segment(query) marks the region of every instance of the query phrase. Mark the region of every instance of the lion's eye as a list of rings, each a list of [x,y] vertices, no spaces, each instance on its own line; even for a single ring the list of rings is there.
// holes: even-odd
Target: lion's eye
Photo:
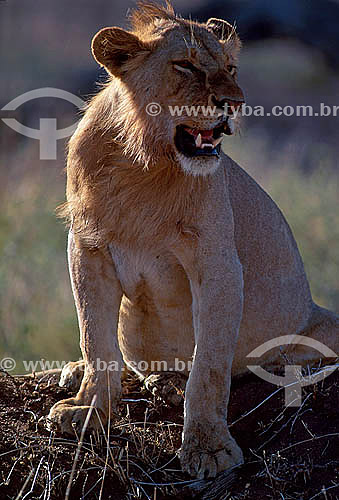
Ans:
[[[186,73],[192,74],[195,71],[197,71],[197,69],[191,62],[186,60],[181,60],[183,61],[173,61],[173,67],[177,70],[181,72]]]
[[[228,65],[227,67],[227,71],[232,75],[230,76],[235,76],[237,72],[237,67],[233,65]]]

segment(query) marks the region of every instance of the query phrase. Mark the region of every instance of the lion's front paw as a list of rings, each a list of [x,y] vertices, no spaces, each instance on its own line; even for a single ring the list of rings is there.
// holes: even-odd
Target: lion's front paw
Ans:
[[[228,437],[224,441],[222,445],[218,443],[220,436],[213,433],[213,426],[211,426],[210,435],[207,442],[203,442],[197,435],[192,436],[190,433],[185,433],[184,441],[179,453],[182,469],[193,477],[200,479],[215,477],[220,472],[243,463],[243,455],[240,448],[232,437],[228,433]]]
[[[85,405],[77,405],[76,400],[71,398],[71,399],[62,400],[56,403],[50,410],[47,420],[47,426],[49,430],[56,430],[62,433],[80,435],[85,423],[88,414],[91,410],[90,418],[87,426],[87,430],[99,429],[107,422],[103,412],[100,409]]]

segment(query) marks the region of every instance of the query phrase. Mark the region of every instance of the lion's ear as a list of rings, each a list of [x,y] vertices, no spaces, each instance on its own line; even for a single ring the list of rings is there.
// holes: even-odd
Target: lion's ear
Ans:
[[[214,18],[210,18],[206,24],[207,28],[215,34],[220,41],[226,42],[233,42],[238,50],[241,48],[241,43],[239,38],[235,31],[235,27],[226,21],[220,19]]]
[[[101,30],[95,35],[92,41],[92,53],[96,61],[101,65],[105,67],[107,71],[116,76],[121,76],[123,72],[123,67],[126,62],[139,54],[147,52],[149,49],[137,36],[118,27],[109,27]]]

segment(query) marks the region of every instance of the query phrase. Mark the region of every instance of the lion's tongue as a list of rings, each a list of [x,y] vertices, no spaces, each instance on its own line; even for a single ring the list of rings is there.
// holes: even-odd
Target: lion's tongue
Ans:
[[[200,134],[202,139],[212,142],[213,140],[213,129],[211,130],[206,130],[192,129],[188,127],[186,127],[187,132],[194,136],[195,138]]]
[[[212,142],[213,140],[213,130],[199,130],[198,133],[200,133],[202,137],[202,139],[204,139]]]
[[[192,129],[188,127],[186,127],[187,132],[194,136],[196,147],[200,148],[206,146],[214,146],[213,132],[213,128],[212,130],[206,130]]]

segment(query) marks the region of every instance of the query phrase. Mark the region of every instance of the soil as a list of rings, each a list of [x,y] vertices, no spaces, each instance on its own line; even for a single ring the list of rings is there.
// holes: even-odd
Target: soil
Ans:
[[[135,499],[206,499],[259,499],[332,500],[339,498],[339,397],[339,376],[338,371],[317,384],[303,388],[303,401],[301,407],[285,408],[283,391],[251,374],[233,382],[229,413],[232,434],[244,451],[246,464],[230,472],[220,474],[215,480],[193,481],[181,471],[176,452],[180,445],[183,420],[183,407],[172,408],[146,391],[137,378],[131,376],[123,384],[123,394],[118,414],[111,426],[109,434],[87,434],[80,446],[79,440],[46,430],[46,415],[55,402],[71,395],[57,385],[55,377],[47,376],[42,380],[15,378],[6,373],[0,375],[0,499],[112,499],[116,500]]]

